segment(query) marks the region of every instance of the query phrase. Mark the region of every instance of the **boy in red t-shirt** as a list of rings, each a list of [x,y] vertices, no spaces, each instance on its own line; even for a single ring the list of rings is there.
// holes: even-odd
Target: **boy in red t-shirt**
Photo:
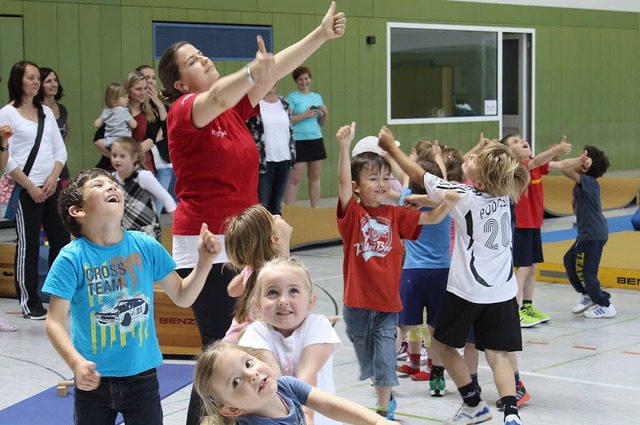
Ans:
[[[395,366],[397,355],[395,345],[399,313],[402,309],[399,288],[403,252],[401,239],[416,239],[420,233],[422,224],[436,224],[444,218],[460,197],[456,192],[448,191],[444,202],[431,211],[423,212],[384,204],[389,191],[390,167],[388,161],[376,153],[366,152],[356,155],[350,162],[350,147],[355,135],[355,123],[339,128],[336,136],[340,146],[339,166],[339,198],[337,206],[337,217],[338,227],[344,243],[344,310],[343,314],[348,336],[354,345],[360,368],[360,381],[372,377],[377,399],[376,412],[393,421],[396,403],[391,390],[398,382]]]

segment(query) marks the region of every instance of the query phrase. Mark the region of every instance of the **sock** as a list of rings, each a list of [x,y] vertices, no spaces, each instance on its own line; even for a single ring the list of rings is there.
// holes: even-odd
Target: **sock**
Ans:
[[[478,378],[478,374],[476,373],[471,373],[470,375],[472,382],[475,386],[477,386],[479,385]]]
[[[518,415],[518,410],[516,398],[515,396],[506,396],[501,398],[504,408],[504,413],[505,419],[508,415],[513,414]]]
[[[532,300],[523,300],[521,309],[526,309],[527,307],[532,305]]]
[[[432,365],[431,372],[431,378],[443,378],[444,376],[444,370],[445,370],[444,366],[440,366]]]
[[[519,372],[515,372],[514,375],[516,386],[520,384],[521,383],[519,375]]]
[[[386,416],[386,414],[388,411],[388,405],[386,406],[377,405],[376,408],[376,412],[379,414],[384,413]]]
[[[462,387],[457,388],[463,399],[464,403],[471,407],[477,407],[481,400],[479,395],[477,392],[475,387],[473,383],[470,383]]]
[[[408,357],[409,358],[410,366],[415,369],[419,369],[420,368],[421,354],[419,353],[415,354],[409,354]]]

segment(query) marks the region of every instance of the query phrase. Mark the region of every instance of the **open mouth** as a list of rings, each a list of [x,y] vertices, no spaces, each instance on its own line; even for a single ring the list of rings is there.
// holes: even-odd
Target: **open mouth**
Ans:
[[[282,311],[278,311],[276,314],[279,316],[288,316],[292,314],[293,314],[293,312],[289,310],[284,310]]]
[[[114,195],[110,195],[106,200],[107,203],[118,203],[119,201],[119,199],[117,195],[113,194]]]
[[[261,383],[258,389],[258,393],[259,393],[265,388],[269,381],[268,378],[265,377],[261,382]]]

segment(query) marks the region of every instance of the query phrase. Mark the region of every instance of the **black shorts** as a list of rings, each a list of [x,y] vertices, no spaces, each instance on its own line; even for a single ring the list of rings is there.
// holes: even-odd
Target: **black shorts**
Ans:
[[[540,263],[544,262],[541,238],[541,229],[523,228],[516,228],[514,233],[513,252],[514,267],[529,267],[536,263]]]
[[[322,137],[318,139],[308,140],[296,140],[295,144],[296,148],[296,163],[304,162],[308,162],[322,160],[326,159],[327,157],[323,140]]]
[[[469,334],[469,330],[473,328],[477,350],[483,351],[487,349],[498,351],[522,351],[522,339],[518,308],[515,298],[503,302],[492,304],[476,304],[463,299],[447,291],[444,298],[435,331],[434,338],[448,346],[458,348],[464,348]]]

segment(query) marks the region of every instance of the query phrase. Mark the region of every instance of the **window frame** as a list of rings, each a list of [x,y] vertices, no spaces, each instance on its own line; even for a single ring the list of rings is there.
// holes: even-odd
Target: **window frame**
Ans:
[[[498,122],[502,129],[502,97],[503,89],[502,84],[503,50],[502,46],[504,33],[527,33],[532,34],[532,47],[531,81],[532,87],[531,92],[531,105],[535,105],[535,29],[529,28],[486,26],[438,24],[394,22],[387,22],[387,125],[402,125],[425,124],[483,122]],[[496,84],[497,90],[496,98],[497,104],[497,115],[485,116],[469,116],[434,118],[430,117],[420,118],[391,118],[391,31],[398,28],[455,31],[495,32],[497,36],[497,80]],[[528,112],[531,116],[531,123],[535,123],[535,107]]]

